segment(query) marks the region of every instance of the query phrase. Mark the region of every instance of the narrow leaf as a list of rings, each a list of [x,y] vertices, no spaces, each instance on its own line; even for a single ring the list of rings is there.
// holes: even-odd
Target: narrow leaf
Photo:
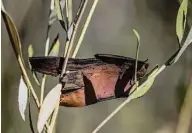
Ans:
[[[55,0],[55,6],[56,12],[58,19],[58,20],[62,20],[63,16],[62,18],[62,12],[59,0]]]
[[[67,32],[68,40],[70,40],[72,36],[72,34],[74,30],[74,24],[72,23]]]
[[[154,68],[150,73],[146,75],[147,79],[142,87],[139,86],[137,89],[138,83],[135,84],[132,88],[130,92],[131,94],[132,92],[131,96],[132,94],[132,99],[138,98],[142,96],[150,89],[153,84],[155,80],[155,77],[152,76],[158,71],[158,66]]]
[[[56,120],[59,109],[59,107],[60,101],[58,101],[57,105],[53,113],[52,118],[50,123],[50,127],[48,133],[52,133],[56,124]]]
[[[28,89],[24,81],[22,75],[21,77],[19,87],[18,101],[19,105],[19,110],[22,118],[25,122],[25,112],[27,104],[28,98]]]
[[[186,23],[187,12],[188,0],[183,0],[179,8],[176,21],[176,33],[178,37],[179,41],[180,45],[184,34],[184,31]]]
[[[137,41],[140,45],[140,37],[138,33],[134,28],[133,31],[137,39]]]
[[[31,107],[30,109],[31,106],[29,101],[29,118],[30,128],[32,133],[35,133],[34,129],[33,124],[31,113]]]
[[[60,99],[61,92],[62,86],[61,84],[57,84],[47,95],[44,100],[42,105],[40,109],[37,125],[38,132],[40,133],[42,131],[45,124],[48,119],[54,110],[57,106],[57,104]]]
[[[179,51],[174,59],[173,63],[176,63],[180,57],[186,49],[192,42],[192,25],[190,29],[190,30],[186,39],[184,43],[180,49],[179,50]]]
[[[49,56],[58,56],[59,54],[60,43],[59,39],[59,35],[58,34],[54,40],[49,52]]]
[[[3,3],[1,3],[2,8],[1,9],[2,16],[6,26],[12,46],[14,50],[14,52],[18,60],[19,65],[23,76],[23,78],[28,88],[31,92],[35,100],[37,106],[39,106],[39,102],[36,94],[33,88],[26,71],[25,65],[22,54],[21,48],[21,44],[19,36],[15,26],[14,23],[11,18],[8,14],[3,7]]]
[[[135,77],[134,81],[137,82],[137,68],[139,55],[140,41],[140,37],[138,33],[134,28],[133,31],[137,39],[137,44],[136,55],[135,68]]]

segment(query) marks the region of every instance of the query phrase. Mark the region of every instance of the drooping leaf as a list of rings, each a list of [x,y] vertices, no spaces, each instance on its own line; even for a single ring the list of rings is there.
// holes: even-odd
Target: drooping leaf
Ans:
[[[49,52],[49,56],[58,56],[59,54],[60,43],[59,38],[59,33],[54,40]]]
[[[25,82],[29,90],[31,91],[32,95],[35,100],[36,105],[39,107],[39,102],[36,94],[29,79],[28,75],[26,71],[25,63],[24,62],[21,48],[21,44],[19,35],[13,21],[9,15],[6,11],[3,6],[3,3],[1,3],[1,8],[2,6],[1,10],[2,16],[5,23],[5,25],[9,35],[9,37],[11,41],[12,46],[14,50],[15,55],[16,55],[23,78],[23,79]]]
[[[19,105],[19,110],[22,118],[25,122],[25,112],[28,100],[28,89],[24,81],[22,75],[21,77],[19,87],[18,101]]]
[[[48,119],[54,110],[57,106],[57,104],[60,99],[61,92],[62,86],[61,84],[57,84],[47,95],[44,100],[42,105],[40,109],[37,125],[38,132],[41,132],[42,131],[45,124]]]
[[[154,75],[158,70],[159,69],[157,65],[150,73],[145,76],[147,77],[146,81],[140,86],[139,87],[137,82],[131,89],[130,93],[132,97],[132,99],[138,98],[142,96],[150,89],[153,84],[155,80],[155,77],[153,77]]]
[[[63,18],[62,15],[63,17],[62,12],[61,8],[62,10],[62,8],[60,4],[60,0],[55,0],[55,6],[56,12],[58,19],[59,20],[63,20]],[[65,0],[63,2],[65,5]]]
[[[179,8],[176,21],[176,33],[178,37],[180,45],[183,38],[184,32],[184,31],[186,23],[187,11],[188,4],[188,0],[183,0]]]
[[[186,46],[190,45],[192,42],[192,27],[191,25],[190,30],[186,39],[183,45]]]
[[[68,40],[70,40],[72,36],[72,34],[74,30],[74,24],[72,23],[67,32]]]

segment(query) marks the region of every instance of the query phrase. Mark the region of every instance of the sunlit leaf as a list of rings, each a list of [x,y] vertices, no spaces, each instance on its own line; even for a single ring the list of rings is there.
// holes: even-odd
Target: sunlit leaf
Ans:
[[[18,101],[19,105],[19,110],[22,118],[25,122],[25,112],[28,100],[28,89],[24,81],[22,75],[21,77],[19,87]]]
[[[34,53],[34,52],[32,44],[30,44],[28,48],[28,57],[32,57]]]
[[[176,57],[174,59],[172,64],[176,63],[178,61],[180,57],[186,49],[192,42],[192,26],[191,26],[190,30],[186,39],[184,43],[177,53]]]
[[[187,12],[188,0],[183,0],[179,8],[176,21],[176,33],[178,37],[180,43],[180,45],[183,38],[184,32],[184,31],[186,23]]]
[[[131,89],[130,93],[132,97],[132,99],[138,98],[142,96],[150,89],[153,84],[155,80],[155,77],[153,77],[154,75],[158,70],[158,66],[154,68],[150,73],[146,75],[147,79],[143,84],[142,87],[138,85],[139,83],[137,82]]]
[[[61,84],[57,84],[47,95],[44,100],[42,105],[40,109],[37,125],[38,132],[41,132],[42,131],[45,124],[48,119],[54,110],[57,106],[57,104],[60,99],[61,92],[62,86]]]
[[[55,0],[55,4],[56,14],[57,14],[58,20],[62,20],[63,19],[62,15],[63,17],[62,13],[62,10],[60,9],[62,9],[60,5],[60,1],[59,3],[60,0]],[[65,4],[65,1],[64,2]]]
[[[50,124],[49,133],[52,133],[54,129],[57,116],[59,108],[60,101],[58,101],[57,105],[53,113],[52,118]]]
[[[135,78],[134,80],[136,83],[137,79],[137,68],[139,55],[140,41],[140,37],[138,33],[134,28],[133,31],[137,39],[137,44],[136,55],[135,68],[135,77],[134,75]]]
[[[59,54],[60,43],[59,39],[59,35],[58,34],[54,40],[49,52],[49,56],[58,56]]]
[[[139,44],[140,44],[140,37],[138,33],[134,28],[133,31],[136,37]]]
[[[72,34],[74,30],[74,24],[72,23],[67,32],[68,40],[70,40],[72,36]]]
[[[20,67],[23,78],[23,79],[25,82],[28,88],[31,92],[33,97],[34,97],[36,105],[39,106],[39,102],[36,94],[33,88],[26,71],[25,64],[23,58],[21,47],[21,44],[18,32],[17,31],[13,21],[9,15],[3,7],[3,3],[1,3],[1,11],[3,19],[9,35],[9,37],[11,41],[12,46],[14,50],[14,52],[17,58],[18,64],[19,62],[19,67]]]

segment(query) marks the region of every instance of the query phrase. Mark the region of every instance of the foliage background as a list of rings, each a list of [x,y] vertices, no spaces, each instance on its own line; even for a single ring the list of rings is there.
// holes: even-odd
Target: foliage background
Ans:
[[[161,64],[177,50],[178,46],[175,31],[175,24],[176,16],[179,4],[176,0],[127,0],[101,0],[99,2],[78,55],[78,58],[83,58],[92,57],[96,53],[109,53],[133,57],[135,56],[136,42],[132,29],[136,28],[141,37],[140,58],[142,60],[149,59],[151,68],[156,64]],[[113,133],[121,132],[122,133],[173,133],[177,124],[178,117],[185,90],[192,72],[192,47],[190,46],[184,53],[179,62],[172,67],[167,69],[157,77],[156,81],[148,93],[143,97],[133,101],[128,104],[99,131],[102,133],[108,132]],[[43,56],[46,37],[46,32],[50,2],[49,0],[4,0],[3,2],[5,7],[12,17],[18,29],[23,47],[24,56],[27,58],[27,49],[29,44],[33,44],[35,51],[35,56]],[[2,133],[20,133],[30,132],[29,124],[21,119],[19,112],[17,99],[20,74],[19,68],[10,43],[4,24],[2,20]],[[113,100],[97,104],[83,108],[69,108],[61,107],[57,121],[57,133],[77,133],[89,133],[109,114],[124,100],[120,99],[118,100]],[[58,24],[54,24],[52,28],[52,33],[53,39],[59,29],[60,34],[61,44],[64,44],[64,33]],[[49,77],[46,85],[47,91],[57,83],[57,78]],[[36,106],[32,106],[33,110],[33,114],[34,126],[36,126],[37,114]],[[75,1],[74,11],[76,11],[79,1]],[[189,23],[191,23],[192,13],[189,11]],[[35,91],[40,92],[40,90]]]

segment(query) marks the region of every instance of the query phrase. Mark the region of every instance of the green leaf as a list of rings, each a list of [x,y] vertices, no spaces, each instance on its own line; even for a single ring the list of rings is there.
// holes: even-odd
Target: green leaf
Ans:
[[[58,19],[58,20],[62,20],[62,13],[60,4],[59,0],[55,0],[55,6],[56,12]]]
[[[150,89],[154,82],[156,77],[154,77],[154,75],[159,69],[157,65],[151,72],[144,77],[144,79],[147,78],[143,84],[142,84],[139,86],[138,87],[139,82],[136,83],[131,89],[129,94],[131,95],[132,99],[138,98],[142,96]]]
[[[32,44],[30,44],[28,48],[28,57],[32,57],[34,53],[34,52]]]
[[[49,52],[49,56],[58,56],[59,54],[60,43],[59,39],[59,35],[58,34],[54,40]]]
[[[138,32],[136,31],[138,30],[133,29],[133,31],[137,39],[138,44],[140,44],[140,37]]]
[[[188,0],[183,0],[179,8],[176,21],[176,33],[178,37],[179,41],[180,45],[183,38],[184,32],[184,31],[186,23],[187,12]]]

